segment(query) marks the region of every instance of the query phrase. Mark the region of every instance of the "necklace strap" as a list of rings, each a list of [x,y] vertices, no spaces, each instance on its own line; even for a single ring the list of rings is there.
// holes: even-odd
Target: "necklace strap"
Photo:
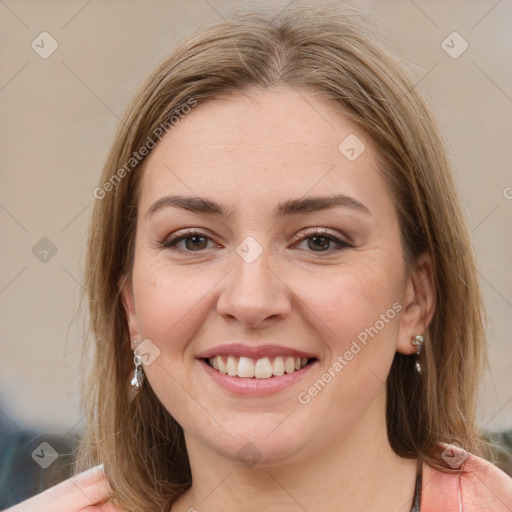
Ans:
[[[422,487],[422,463],[421,458],[418,458],[418,463],[416,480],[415,491],[413,499],[413,503],[410,512],[420,512],[421,501]]]

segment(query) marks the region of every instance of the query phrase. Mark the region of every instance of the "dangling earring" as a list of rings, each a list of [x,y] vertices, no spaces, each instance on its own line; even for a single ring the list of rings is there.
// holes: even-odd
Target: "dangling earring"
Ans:
[[[140,389],[144,381],[144,375],[142,367],[142,360],[140,356],[136,352],[134,349],[134,362],[135,366],[134,375],[131,381],[132,387],[136,389]]]
[[[424,341],[424,337],[420,335],[416,335],[412,340],[411,342],[415,347],[416,345],[416,358],[415,367],[416,371],[420,374],[422,373],[422,369],[419,360],[420,355],[422,346],[423,346]]]

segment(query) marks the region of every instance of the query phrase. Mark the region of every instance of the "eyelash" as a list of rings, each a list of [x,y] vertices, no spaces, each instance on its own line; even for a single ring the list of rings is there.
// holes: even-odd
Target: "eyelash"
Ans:
[[[294,245],[305,240],[316,237],[320,237],[325,238],[337,244],[339,247],[333,250],[321,251],[309,251],[309,252],[321,254],[326,254],[339,251],[344,249],[353,247],[352,245],[328,232],[326,229],[309,228],[296,240],[294,240]],[[162,248],[169,249],[175,252],[184,252],[186,253],[203,252],[207,249],[196,251],[191,251],[177,248],[177,244],[183,240],[194,237],[199,237],[211,240],[209,236],[199,231],[190,230],[180,234],[171,236],[158,244]]]

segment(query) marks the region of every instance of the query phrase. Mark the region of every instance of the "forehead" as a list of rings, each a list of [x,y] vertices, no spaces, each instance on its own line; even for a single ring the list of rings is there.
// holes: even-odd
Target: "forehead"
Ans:
[[[377,167],[374,151],[368,138],[344,116],[313,93],[283,88],[201,102],[176,124],[146,159],[141,191],[141,210],[147,208],[151,202],[168,193],[216,197],[229,205],[242,201],[278,202],[290,197],[301,197],[309,193],[315,195],[332,192],[333,188],[341,192],[368,198],[378,192],[382,194],[383,182]]]

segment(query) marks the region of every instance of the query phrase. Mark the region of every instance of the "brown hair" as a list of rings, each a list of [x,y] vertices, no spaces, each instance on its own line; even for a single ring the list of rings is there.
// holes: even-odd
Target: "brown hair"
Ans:
[[[202,26],[177,48],[153,74],[132,101],[107,160],[101,180],[101,198],[97,199],[90,228],[85,280],[89,300],[90,324],[95,341],[95,356],[87,395],[88,431],[81,449],[79,469],[103,462],[118,504],[124,509],[142,512],[168,508],[192,482],[182,429],[161,404],[147,383],[133,400],[128,390],[133,368],[133,357],[120,289],[123,279],[128,278],[133,261],[138,189],[143,169],[143,157],[127,169],[126,164],[183,105],[214,100],[229,94],[243,94],[251,88],[268,89],[281,85],[312,92],[340,111],[367,134],[378,154],[379,164],[397,208],[407,269],[411,269],[418,255],[427,250],[432,260],[436,307],[422,355],[423,374],[419,377],[414,370],[414,357],[396,354],[387,382],[387,426],[390,445],[400,457],[421,458],[441,470],[449,470],[439,453],[439,442],[457,442],[471,453],[482,454],[482,443],[474,421],[479,377],[486,361],[484,337],[484,310],[468,232],[444,143],[430,107],[419,86],[385,44],[376,39],[373,25],[355,10],[293,4],[280,13],[271,7],[230,13],[226,20]]]

